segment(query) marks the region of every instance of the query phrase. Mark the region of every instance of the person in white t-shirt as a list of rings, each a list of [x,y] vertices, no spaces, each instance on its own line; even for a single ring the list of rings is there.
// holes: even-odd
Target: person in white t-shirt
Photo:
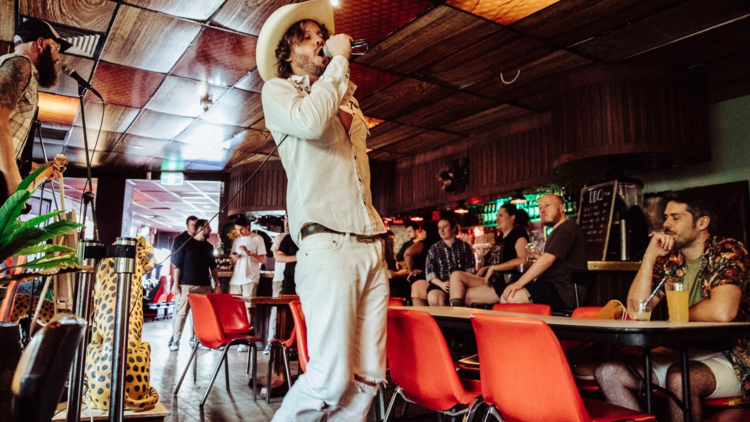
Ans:
[[[272,297],[278,297],[281,293],[284,276],[284,272],[286,264],[277,260],[274,267],[274,276],[272,282]],[[274,240],[271,249],[275,257],[278,251],[281,241],[289,232],[288,220],[286,216],[284,219],[284,229]],[[277,311],[276,307],[272,307],[269,320],[268,337],[270,339],[275,338],[275,334]],[[269,342],[262,353],[266,355],[270,353],[270,342]]]
[[[240,294],[244,297],[255,297],[260,276],[260,265],[265,263],[266,250],[264,241],[262,237],[250,231],[250,223],[245,216],[240,216],[235,222],[235,229],[240,236],[234,240],[232,247],[232,252],[231,259],[235,266],[234,272],[229,284],[229,293],[234,294]],[[237,347],[239,352],[245,352],[249,349],[246,345],[241,345]],[[252,325],[251,314],[248,309],[248,318],[250,325]],[[251,304],[247,303],[247,307],[249,308]]]

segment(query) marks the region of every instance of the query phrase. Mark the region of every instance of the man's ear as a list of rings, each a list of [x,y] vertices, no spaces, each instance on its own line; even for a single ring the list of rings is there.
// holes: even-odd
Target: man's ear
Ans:
[[[708,216],[703,216],[698,219],[698,229],[701,230],[706,230],[708,227],[710,223],[710,217]]]
[[[38,39],[34,41],[33,46],[36,47],[37,51],[37,53],[41,53],[44,50],[45,46],[44,44],[45,40],[44,38],[40,37]]]

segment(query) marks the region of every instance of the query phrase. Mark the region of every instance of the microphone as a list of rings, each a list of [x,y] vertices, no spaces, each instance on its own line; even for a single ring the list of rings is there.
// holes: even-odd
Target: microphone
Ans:
[[[66,64],[62,64],[62,71],[76,81],[80,87],[87,89],[104,101],[101,95],[81,76],[71,67]]]
[[[352,40],[351,45],[352,49],[364,47],[364,51],[358,52],[352,52],[352,55],[362,55],[369,50],[369,41],[365,40]],[[324,54],[328,57],[331,58],[334,56],[331,54],[327,44],[326,44],[323,49]]]

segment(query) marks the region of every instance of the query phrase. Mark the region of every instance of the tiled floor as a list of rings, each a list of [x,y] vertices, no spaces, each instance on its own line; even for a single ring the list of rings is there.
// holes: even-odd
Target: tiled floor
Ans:
[[[173,413],[166,418],[166,422],[225,421],[270,421],[281,402],[281,396],[269,405],[263,397],[253,402],[245,371],[246,353],[239,353],[235,350],[230,350],[228,354],[230,368],[230,392],[226,388],[224,370],[220,371],[204,407],[200,408],[200,402],[220,356],[220,352],[198,349],[198,362],[197,383],[193,383],[192,370],[188,372],[178,395],[173,397],[172,392],[190,356],[188,337],[189,323],[186,327],[182,346],[178,352],[170,352],[166,344],[171,334],[172,320],[148,322],[144,323],[143,340],[151,344],[151,384],[159,391],[160,401]],[[398,420],[423,421],[437,420],[434,414],[410,405],[405,417]],[[258,352],[258,371],[261,382],[265,382],[267,370],[267,356]],[[390,400],[392,388],[386,391],[386,399]],[[374,421],[371,411],[369,421]],[[296,373],[296,363],[293,367],[293,373]]]

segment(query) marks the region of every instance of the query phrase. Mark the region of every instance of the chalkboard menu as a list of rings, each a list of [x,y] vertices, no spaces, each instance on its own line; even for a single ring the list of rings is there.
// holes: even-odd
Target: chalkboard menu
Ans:
[[[617,189],[617,181],[613,181],[588,187],[582,189],[578,215],[578,224],[583,231],[586,242],[586,253],[587,259],[591,261],[606,260],[607,248],[609,241],[611,223]]]

